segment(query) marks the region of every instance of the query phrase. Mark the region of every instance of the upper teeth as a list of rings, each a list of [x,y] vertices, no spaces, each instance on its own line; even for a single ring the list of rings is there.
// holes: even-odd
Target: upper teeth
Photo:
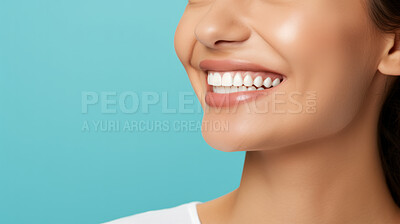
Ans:
[[[213,87],[214,92],[221,93],[228,93],[232,92],[245,91],[262,90],[265,88],[269,88],[277,86],[281,83],[281,79],[275,75],[269,75],[267,78],[265,74],[264,77],[253,72],[208,72],[207,83]]]

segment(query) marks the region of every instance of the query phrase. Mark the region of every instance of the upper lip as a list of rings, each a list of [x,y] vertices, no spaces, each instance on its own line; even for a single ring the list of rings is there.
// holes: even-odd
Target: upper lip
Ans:
[[[199,65],[200,69],[204,70],[205,71],[221,71],[219,72],[228,71],[243,71],[264,72],[269,72],[279,74],[281,73],[279,73],[260,65],[246,61],[242,60],[212,60],[206,59],[208,60],[202,60]]]

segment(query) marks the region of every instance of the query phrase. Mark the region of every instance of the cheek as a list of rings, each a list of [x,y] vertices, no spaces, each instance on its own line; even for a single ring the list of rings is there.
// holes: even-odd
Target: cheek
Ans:
[[[311,90],[317,93],[318,101],[317,101],[322,117],[316,117],[330,124],[325,126],[336,130],[345,126],[354,118],[361,107],[373,77],[375,73],[373,60],[371,56],[374,52],[366,53],[365,48],[371,47],[371,42],[368,35],[369,31],[367,28],[369,24],[362,20],[357,19],[365,16],[355,17],[348,20],[340,19],[330,21],[322,23],[315,20],[309,24],[303,26],[304,32],[299,37],[299,41],[303,40],[304,44],[300,45],[295,52],[297,60],[293,60],[293,65],[297,68],[295,77],[297,85],[301,91]]]
[[[360,1],[345,2],[340,5],[341,0],[329,2],[321,0],[312,5],[299,8],[274,10],[280,13],[263,16],[261,11],[257,12],[256,17],[253,21],[266,42],[284,58],[290,68],[289,80],[290,89],[302,92],[315,91],[318,95],[318,105],[327,111],[335,111],[339,118],[343,118],[344,123],[354,116],[371,81],[374,74],[373,67],[374,65],[371,52],[367,53],[366,46],[371,46],[371,35],[369,18]]]
[[[280,50],[289,63],[292,69],[292,89],[302,92],[309,91],[315,91],[317,95],[317,101],[320,112],[314,116],[314,121],[330,123],[324,126],[331,131],[341,129],[352,120],[362,105],[364,98],[375,72],[374,67],[371,36],[373,36],[369,28],[371,25],[361,6],[357,5],[355,12],[346,12],[340,13],[331,9],[319,12],[312,11],[302,15],[296,15],[296,20],[290,20],[278,30],[275,40],[276,46],[280,46]],[[291,33],[292,38],[282,39],[281,35]]]

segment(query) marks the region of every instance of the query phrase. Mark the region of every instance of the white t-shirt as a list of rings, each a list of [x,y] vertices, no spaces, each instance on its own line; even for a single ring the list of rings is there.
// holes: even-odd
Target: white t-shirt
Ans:
[[[196,205],[202,202],[195,201],[177,206],[176,207],[150,211],[130,216],[119,219],[109,222],[103,224],[201,224],[198,215]]]

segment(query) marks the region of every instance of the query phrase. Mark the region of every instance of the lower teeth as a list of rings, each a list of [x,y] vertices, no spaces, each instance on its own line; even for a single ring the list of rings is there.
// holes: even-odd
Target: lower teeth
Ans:
[[[248,87],[244,86],[237,87],[235,86],[229,87],[217,86],[213,86],[213,92],[218,93],[231,93],[240,92],[253,91],[258,90],[262,90],[266,89],[262,87],[257,88],[253,86]]]

